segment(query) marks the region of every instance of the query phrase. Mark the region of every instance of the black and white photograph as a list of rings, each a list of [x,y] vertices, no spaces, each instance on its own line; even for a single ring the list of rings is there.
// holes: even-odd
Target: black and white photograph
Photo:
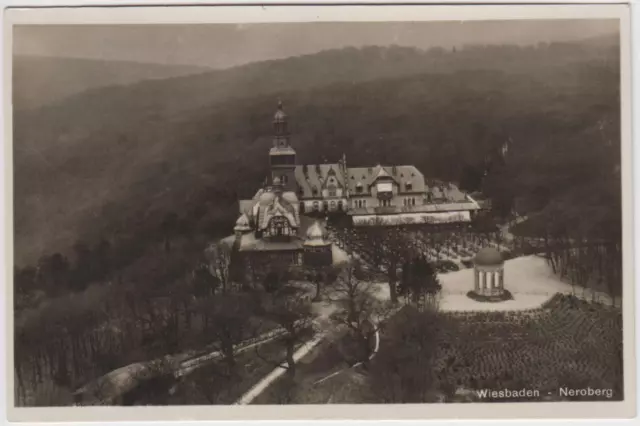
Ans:
[[[17,410],[68,407],[79,413],[97,407],[210,407],[227,406],[268,407],[319,406],[318,416],[331,416],[334,407],[416,405],[428,410],[450,406],[449,419],[478,405],[490,416],[512,404],[543,405],[549,416],[570,401],[577,413],[597,402],[607,416],[630,411],[607,409],[635,403],[633,319],[631,243],[629,168],[627,6],[599,16],[561,13],[529,18],[431,19],[429,5],[401,19],[246,20],[239,9],[235,21],[215,22],[215,7],[202,9],[211,21],[81,22],[10,22],[9,68],[11,151],[6,159],[12,217],[9,274],[10,399]]]

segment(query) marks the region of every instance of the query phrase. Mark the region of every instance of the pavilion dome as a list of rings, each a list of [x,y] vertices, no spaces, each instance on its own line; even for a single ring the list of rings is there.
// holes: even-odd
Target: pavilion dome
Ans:
[[[311,245],[315,246],[322,245],[329,245],[329,242],[326,241],[327,235],[326,231],[318,220],[307,229],[305,245]]]
[[[485,247],[478,252],[474,258],[474,264],[482,266],[499,266],[504,264],[504,260],[500,252],[496,249],[492,247]]]
[[[249,220],[246,214],[242,214],[238,219],[236,222],[234,229],[235,231],[239,231],[243,232],[251,230],[251,226],[250,225]]]

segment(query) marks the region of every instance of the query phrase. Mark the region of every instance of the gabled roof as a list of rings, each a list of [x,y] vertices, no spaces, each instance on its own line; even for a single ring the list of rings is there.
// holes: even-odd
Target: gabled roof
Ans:
[[[351,195],[357,194],[356,189],[357,183],[360,182],[363,187],[363,193],[369,193],[369,186],[377,179],[387,177],[392,178],[400,187],[401,192],[425,193],[426,189],[425,180],[423,175],[416,167],[411,165],[389,166],[383,166],[379,165],[374,167],[351,167],[347,169],[347,175],[348,187]],[[411,182],[411,188],[409,191],[406,187],[407,182]]]
[[[304,172],[304,166],[300,165],[295,168],[294,174],[299,187],[302,191],[302,197],[305,198],[314,197],[312,188],[316,187],[319,196],[321,190],[324,186],[328,175],[332,169],[335,174],[336,181],[339,187],[345,187],[345,179],[341,167],[338,163],[329,163],[327,164],[316,164],[306,165],[307,171],[306,176]]]
[[[376,175],[374,179],[374,181],[381,178],[385,178],[390,177],[393,179],[390,175],[384,168],[379,165],[375,167],[378,170]]]
[[[271,205],[259,206],[258,229],[264,229],[268,227],[269,222],[273,217],[282,216],[288,220],[292,228],[298,228],[299,224],[299,219],[295,207],[285,200],[281,198],[276,198]]]

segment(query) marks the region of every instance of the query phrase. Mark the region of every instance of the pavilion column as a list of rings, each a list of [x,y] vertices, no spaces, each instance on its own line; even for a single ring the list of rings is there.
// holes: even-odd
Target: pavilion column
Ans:
[[[477,268],[475,268],[474,271],[474,289],[476,293],[479,293],[479,272]]]
[[[499,273],[499,283],[500,289],[504,289],[504,269],[501,269]]]

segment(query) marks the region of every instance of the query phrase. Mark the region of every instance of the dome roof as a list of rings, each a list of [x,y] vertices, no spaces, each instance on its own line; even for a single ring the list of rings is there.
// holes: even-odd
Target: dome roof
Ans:
[[[306,235],[308,239],[322,239],[326,237],[326,232],[322,226],[317,220],[316,222],[308,228]]]
[[[286,120],[287,116],[283,109],[283,105],[281,101],[278,103],[278,107],[276,112],[274,116],[274,121],[277,122],[282,122]]]
[[[271,192],[265,192],[259,196],[259,204],[263,206],[264,206],[272,204],[275,199],[275,195]]]
[[[305,245],[329,245],[330,243],[326,241],[327,235],[326,231],[319,221],[317,221],[307,229],[306,236],[307,241],[305,241]]]
[[[282,194],[282,199],[289,203],[293,205],[296,205],[298,202],[298,198],[294,192],[289,191]]]
[[[250,225],[249,220],[246,214],[242,214],[238,219],[234,228],[235,231],[247,231],[251,230],[251,226]]]
[[[485,247],[478,252],[474,258],[474,262],[476,265],[489,266],[494,266],[503,265],[504,261],[500,252],[496,249],[492,247]]]
[[[238,226],[247,226],[249,225],[249,221],[247,216],[245,215],[247,214],[243,214],[237,219],[236,224]]]

